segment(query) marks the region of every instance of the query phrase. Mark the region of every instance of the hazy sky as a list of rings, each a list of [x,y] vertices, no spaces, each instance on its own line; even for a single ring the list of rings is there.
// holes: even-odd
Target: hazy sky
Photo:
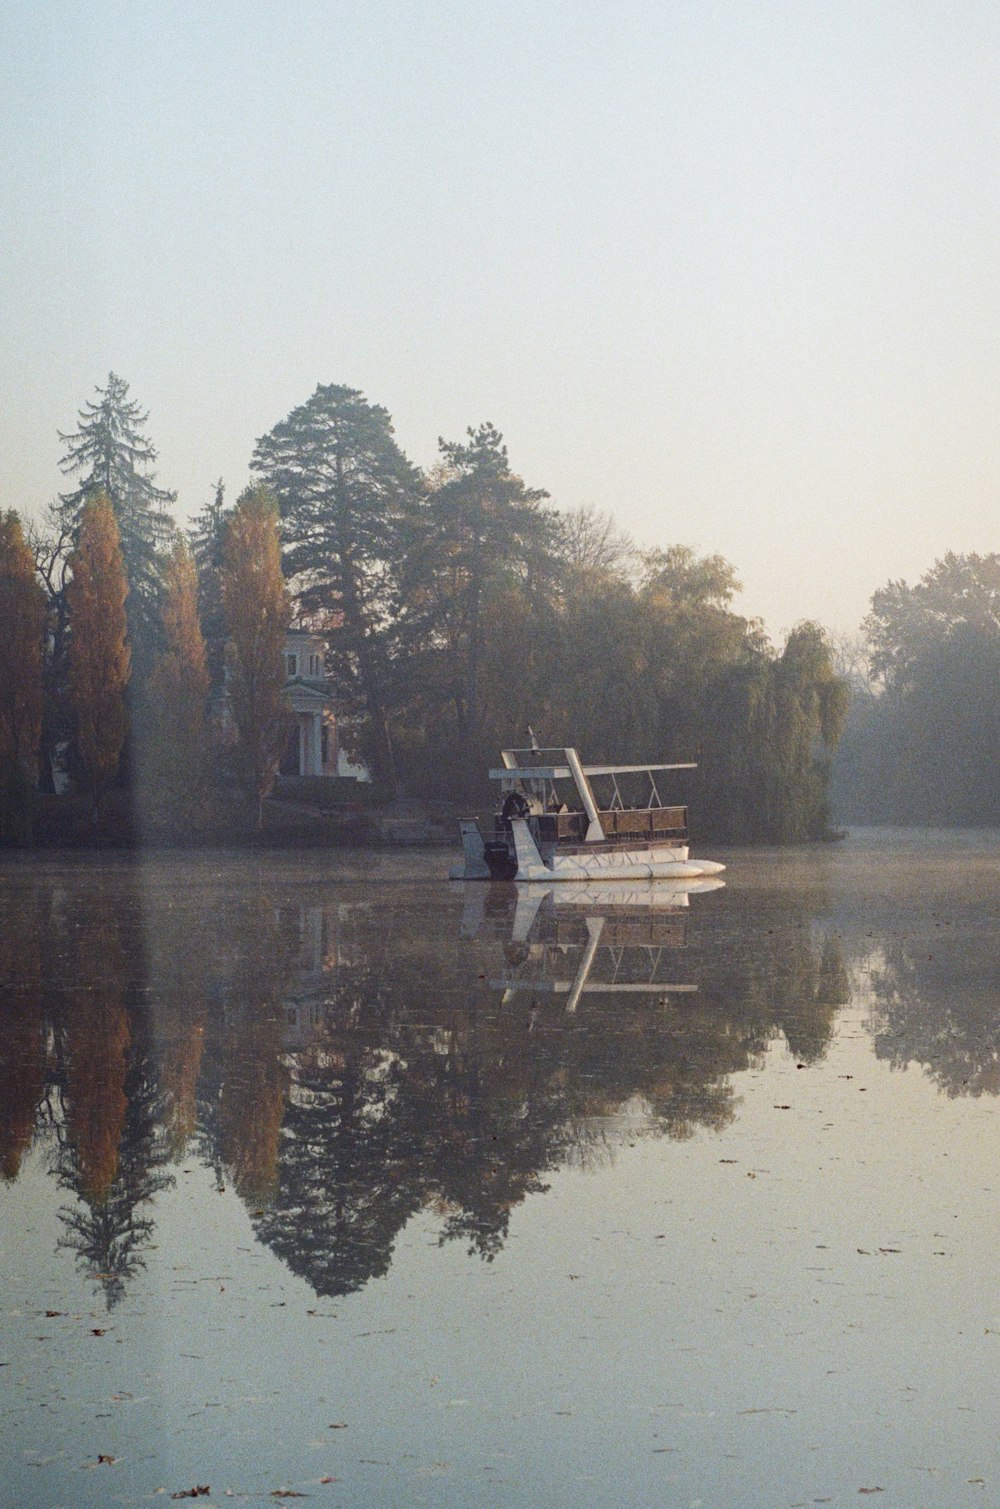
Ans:
[[[995,0],[853,0],[451,3],[7,0],[0,10],[0,330],[0,506],[34,512],[57,493],[60,430],[113,368],[149,411],[161,485],[178,488],[181,519],[200,509],[221,474],[233,496],[246,481],[253,442],[324,381],[354,385],[391,411],[402,447],[421,465],[434,461],[438,439],[490,418],[506,435],[514,468],[562,507],[606,507],[645,544],[683,542],[728,556],[745,582],[741,610],[762,615],[774,636],[803,616],[850,629],[888,577],[918,578],[944,550],[999,550],[1000,4]]]

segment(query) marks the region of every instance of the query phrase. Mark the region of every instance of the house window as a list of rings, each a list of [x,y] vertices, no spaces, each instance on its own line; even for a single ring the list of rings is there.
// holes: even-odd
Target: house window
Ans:
[[[288,678],[295,678],[297,675],[298,658],[296,653],[289,653],[286,655],[287,671]]]

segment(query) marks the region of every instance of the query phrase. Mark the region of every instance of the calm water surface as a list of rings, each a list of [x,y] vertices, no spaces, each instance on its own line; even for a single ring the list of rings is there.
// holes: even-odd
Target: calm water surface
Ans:
[[[883,1506],[1000,1504],[1000,1222],[1000,839],[877,832],[822,851],[729,853],[726,887],[697,893],[447,884],[447,855],[158,857],[140,864],[73,858],[0,861],[0,1502],[7,1506],[146,1504],[202,1489],[198,1503],[275,1502],[295,1494],[334,1505],[758,1506],[877,1503]]]

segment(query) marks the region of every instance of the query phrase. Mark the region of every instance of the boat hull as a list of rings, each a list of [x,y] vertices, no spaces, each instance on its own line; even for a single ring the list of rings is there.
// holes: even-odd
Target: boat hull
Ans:
[[[716,875],[726,869],[723,864],[708,860],[690,860],[687,845],[668,844],[635,846],[595,844],[566,853],[553,852],[543,858],[524,819],[519,817],[510,824],[515,854],[501,872],[488,862],[483,841],[475,822],[465,822],[461,824],[465,862],[451,871],[451,879],[502,879],[545,884],[600,881],[639,881],[662,878],[687,880]]]
[[[693,879],[720,874],[726,867],[721,863],[681,858],[674,850],[648,849],[582,856],[555,856],[550,867],[539,859],[537,864],[517,865],[516,880],[549,884],[560,882],[615,881],[637,881],[660,878]]]

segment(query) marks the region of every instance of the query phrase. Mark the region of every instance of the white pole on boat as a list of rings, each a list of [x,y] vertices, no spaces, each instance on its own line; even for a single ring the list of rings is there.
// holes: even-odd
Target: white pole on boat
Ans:
[[[604,841],[605,835],[592,789],[576,750],[566,747],[565,752],[567,765],[576,784],[589,820],[585,841]]]

